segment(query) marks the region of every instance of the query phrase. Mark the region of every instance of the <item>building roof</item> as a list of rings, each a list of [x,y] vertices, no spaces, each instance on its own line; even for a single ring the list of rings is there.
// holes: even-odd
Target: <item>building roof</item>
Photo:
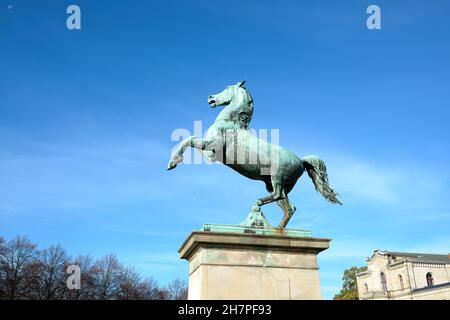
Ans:
[[[371,257],[367,258],[368,261],[373,259],[372,258],[377,255],[388,256],[392,257],[394,261],[390,261],[389,264],[394,264],[401,263],[401,261],[405,261],[425,263],[450,263],[450,254],[436,254],[413,252],[404,252],[381,250],[375,250]],[[398,260],[395,258],[404,258]]]
[[[374,256],[378,255],[385,256],[394,258],[388,260],[388,266],[394,266],[398,264],[404,263],[405,261],[423,263],[446,264],[450,264],[450,254],[433,254],[419,253],[401,252],[382,250],[375,250],[372,255],[372,256],[367,259],[368,262],[374,258]],[[358,273],[356,276],[357,277],[368,275],[371,273],[369,270]],[[395,259],[399,257],[401,259]]]
[[[385,251],[385,254],[388,255],[395,257],[399,257],[406,258],[410,261],[421,262],[441,262],[448,263],[450,262],[448,254],[435,254],[423,253],[403,252],[389,251]]]

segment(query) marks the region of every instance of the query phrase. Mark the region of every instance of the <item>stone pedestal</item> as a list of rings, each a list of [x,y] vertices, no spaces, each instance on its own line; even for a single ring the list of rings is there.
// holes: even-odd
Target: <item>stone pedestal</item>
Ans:
[[[320,287],[317,257],[318,253],[328,248],[330,239],[316,238],[305,236],[292,236],[292,232],[278,230],[267,233],[259,234],[246,227],[242,233],[224,232],[214,231],[210,224],[204,229],[212,231],[196,231],[191,233],[179,250],[180,257],[189,261],[189,293],[188,298],[192,300],[203,299],[237,299],[241,300],[250,299],[322,299]]]

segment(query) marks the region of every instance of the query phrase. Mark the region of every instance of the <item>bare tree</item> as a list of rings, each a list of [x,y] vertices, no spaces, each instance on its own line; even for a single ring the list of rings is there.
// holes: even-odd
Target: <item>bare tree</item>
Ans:
[[[115,294],[115,298],[119,300],[137,300],[141,298],[139,289],[140,281],[140,277],[138,273],[132,268],[122,268],[119,273],[118,282],[118,289]]]
[[[5,295],[10,299],[24,298],[28,296],[28,287],[26,281],[28,275],[31,271],[37,254],[36,245],[25,237],[16,237],[5,245],[3,243],[0,255],[0,272],[4,280],[3,286],[4,286]]]
[[[167,286],[168,296],[168,300],[187,300],[188,288],[186,281],[179,279],[175,279]]]
[[[108,300],[114,298],[118,290],[119,282],[119,278],[122,267],[118,261],[116,255],[107,255],[96,262],[92,269],[92,273],[95,291],[95,299],[104,300]]]
[[[162,295],[161,291],[158,286],[157,282],[150,277],[149,277],[140,282],[138,289],[139,291],[140,299],[143,300],[162,300]]]
[[[6,275],[5,271],[3,267],[4,263],[3,260],[5,256],[6,248],[6,246],[4,238],[0,236],[0,299],[6,296],[6,285],[5,287],[6,279]]]
[[[69,265],[77,265],[80,269],[81,284],[81,289],[69,289],[65,285],[65,295],[66,299],[75,300],[89,300],[96,299],[95,280],[94,276],[94,272],[95,268],[91,257],[87,255],[79,255],[74,259],[70,261]]]
[[[55,246],[52,246],[47,249],[43,250],[39,253],[37,265],[38,265],[37,284],[35,291],[36,298],[48,300],[53,299],[62,299],[64,296],[64,292],[66,276],[66,270],[69,260],[69,258],[63,248],[59,245]]]
[[[187,283],[179,279],[174,280],[166,288],[160,288],[156,282],[151,277],[142,280],[139,274],[134,268],[126,267],[119,263],[115,255],[108,255],[94,262],[90,256],[79,256],[74,259],[68,256],[65,250],[59,245],[50,247],[41,251],[36,250],[36,245],[25,237],[17,237],[7,242],[0,236],[0,299],[51,299],[92,300],[96,299],[103,300],[113,299],[124,300],[178,300],[187,298]],[[77,289],[68,289],[67,282],[69,276],[66,272],[69,265],[76,265],[80,268],[81,288]]]

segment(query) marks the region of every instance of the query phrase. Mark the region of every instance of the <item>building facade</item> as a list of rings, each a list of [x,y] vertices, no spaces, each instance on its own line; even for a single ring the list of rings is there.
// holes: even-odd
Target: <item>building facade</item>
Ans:
[[[384,300],[388,299],[399,300],[435,300],[450,299],[450,254],[442,255],[434,254],[412,253],[393,252],[376,250],[371,257],[367,259],[368,265],[367,271],[358,274],[356,278],[359,297],[362,300]]]

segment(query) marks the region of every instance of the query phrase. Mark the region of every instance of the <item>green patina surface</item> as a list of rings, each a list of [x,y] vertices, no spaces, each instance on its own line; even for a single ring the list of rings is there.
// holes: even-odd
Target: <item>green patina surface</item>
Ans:
[[[273,144],[268,142],[262,137],[258,137],[249,127],[252,118],[254,107],[253,98],[244,85],[246,81],[241,81],[233,85],[229,85],[222,92],[208,96],[208,104],[213,108],[223,106],[213,125],[208,128],[205,138],[192,136],[182,141],[175,149],[170,158],[167,169],[172,170],[183,161],[183,155],[186,149],[190,147],[198,149],[209,161],[218,161],[250,179],[263,181],[269,194],[256,200],[255,204],[261,206],[275,202],[283,209],[283,217],[277,228],[266,224],[260,217],[252,220],[250,216],[245,222],[239,225],[228,225],[206,224],[203,229],[223,230],[227,232],[250,232],[264,234],[281,233],[280,229],[284,229],[296,210],[295,206],[290,202],[288,195],[305,171],[312,180],[317,191],[328,201],[335,204],[342,204],[337,194],[329,185],[327,172],[325,164],[318,156],[312,155],[300,158],[289,150],[275,143],[279,139],[272,136]],[[285,234],[300,234],[304,236],[310,231],[287,229]],[[248,219],[252,223],[256,221],[262,222],[264,226],[246,225]]]
[[[245,234],[252,233],[250,234],[273,235],[279,235],[295,237],[312,237],[311,231],[307,230],[299,229],[285,229],[277,228],[271,225],[267,220],[264,215],[260,210],[259,206],[254,206],[252,210],[244,221],[239,224],[203,224],[201,231],[220,232],[241,234]]]

